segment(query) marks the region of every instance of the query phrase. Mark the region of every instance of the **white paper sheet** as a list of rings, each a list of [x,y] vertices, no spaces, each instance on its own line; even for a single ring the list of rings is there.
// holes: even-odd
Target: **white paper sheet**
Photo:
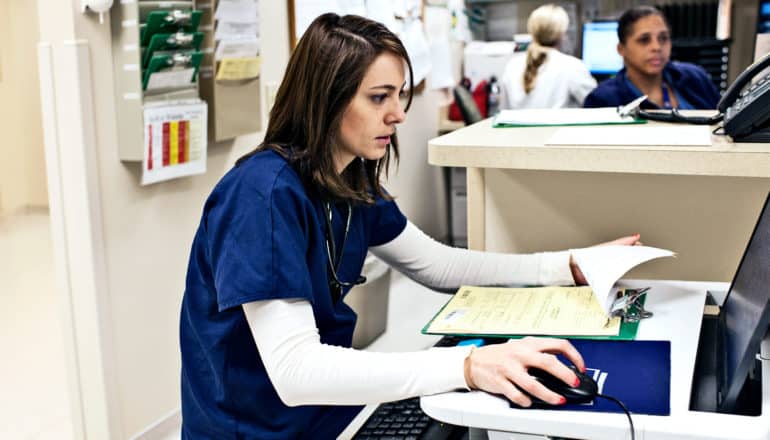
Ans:
[[[366,16],[367,11],[366,4],[366,0],[337,0],[340,10],[342,15],[352,14],[362,16]]]
[[[339,14],[343,11],[336,0],[295,0],[295,5],[294,9],[295,15],[295,33],[296,41],[298,41],[315,18],[327,12],[333,12]]]
[[[215,60],[219,61],[225,58],[250,58],[258,56],[260,52],[259,38],[253,37],[255,38],[240,40],[223,40],[218,43],[215,54]]]
[[[399,35],[406,49],[412,64],[414,76],[414,83],[416,87],[427,76],[431,69],[431,56],[426,38],[422,28],[422,22],[419,20],[408,20],[405,24],[403,32]]]
[[[464,0],[447,0],[447,6],[451,13],[454,19],[452,30],[452,35],[455,40],[468,43],[472,41],[472,37],[469,26],[468,17],[465,11],[466,11]]]
[[[144,122],[145,128],[141,184],[145,185],[175,178],[204,173],[206,169],[207,145],[207,103],[200,101],[173,104],[145,106],[144,111]]]
[[[423,0],[389,0],[392,8],[396,16],[404,18],[405,17],[420,18],[422,4]]]
[[[599,146],[712,146],[710,126],[686,126],[682,125],[660,126],[649,126],[643,124],[628,126],[578,127],[562,127],[556,130],[550,138],[546,140],[545,145],[576,145]]]
[[[430,47],[431,63],[432,67],[428,79],[428,86],[432,89],[437,89],[453,87],[460,78],[455,78],[452,66],[452,60],[450,36],[452,21],[451,13],[447,8],[426,6],[425,11],[425,27]]]
[[[215,40],[251,40],[256,37],[259,37],[260,30],[259,23],[254,22],[252,23],[238,22],[218,21],[215,32]]]
[[[584,125],[599,124],[612,124],[635,123],[631,117],[621,118],[618,114],[616,108],[607,108],[596,108],[584,109],[580,108],[560,109],[556,110],[552,109],[538,109],[502,110],[495,118],[495,124],[526,125],[538,126],[561,125],[571,125],[580,124]]]
[[[182,69],[153,72],[150,76],[146,89],[151,91],[156,90],[170,88],[178,89],[184,87],[194,86],[193,77],[195,73],[195,69],[191,67]]]
[[[215,19],[219,21],[223,21],[247,23],[257,23],[259,18],[258,3],[253,0],[241,0],[239,1],[220,1],[215,12]]]
[[[604,308],[605,313],[609,313],[611,307],[614,300],[613,289],[614,284],[629,270],[647,261],[658,258],[675,256],[673,251],[645,246],[606,245],[570,250],[573,258],[593,290],[599,302]]]
[[[430,49],[431,59],[430,57],[431,68],[428,80],[428,84],[431,89],[451,88],[458,82],[455,78],[452,69],[452,62],[450,43],[447,37],[445,40],[434,40],[431,44]]]
[[[367,17],[373,20],[384,24],[387,28],[393,32],[399,32],[400,28],[395,18],[395,11],[393,3],[388,0],[368,0],[366,4],[367,10]]]

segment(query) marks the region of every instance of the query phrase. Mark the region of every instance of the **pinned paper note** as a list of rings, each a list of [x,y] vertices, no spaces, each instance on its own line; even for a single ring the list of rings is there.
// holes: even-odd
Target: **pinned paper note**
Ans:
[[[220,22],[251,23],[258,23],[259,12],[258,9],[258,2],[255,0],[219,0],[214,18]]]
[[[429,46],[422,26],[422,22],[418,20],[410,20],[405,23],[403,32],[398,34],[406,49],[412,64],[413,78],[415,85],[419,84],[422,80],[426,78],[431,69],[431,58]]]
[[[260,33],[259,23],[220,22],[218,22],[215,32],[215,40],[234,40],[245,39],[255,37],[259,37]]]
[[[219,61],[226,58],[253,58],[259,56],[260,46],[259,38],[254,37],[250,39],[236,40],[223,40],[218,42],[215,54],[215,60]]]
[[[255,78],[259,76],[261,64],[261,57],[242,58],[224,58],[220,63],[215,80],[239,80]]]
[[[141,184],[145,185],[184,176],[204,173],[206,169],[207,121],[207,107],[206,102],[196,102],[162,105],[153,105],[145,107],[144,112],[145,133]]]
[[[608,315],[614,299],[612,292],[613,286],[623,275],[636,266],[648,261],[658,258],[676,256],[673,251],[645,246],[606,245],[570,250],[573,258],[588,282],[606,314]]]

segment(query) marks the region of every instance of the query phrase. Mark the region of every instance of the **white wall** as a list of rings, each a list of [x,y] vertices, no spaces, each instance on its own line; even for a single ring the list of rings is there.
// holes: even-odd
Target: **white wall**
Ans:
[[[92,81],[90,93],[94,111],[82,117],[83,146],[87,150],[81,165],[86,168],[91,160],[95,171],[87,177],[93,198],[77,213],[64,205],[61,237],[53,241],[69,248],[58,260],[59,267],[66,266],[69,277],[65,277],[64,294],[74,305],[69,310],[74,336],[71,344],[77,352],[72,369],[73,382],[84,398],[73,402],[81,408],[73,412],[82,415],[85,435],[92,438],[129,438],[179,406],[179,373],[178,320],[189,248],[205,198],[219,177],[231,167],[235,159],[258,144],[263,134],[259,133],[210,147],[206,174],[140,188],[138,164],[121,162],[116,151],[117,137],[108,22],[101,26],[94,16],[83,17],[77,10],[80,0],[68,0],[68,5],[40,9],[40,26],[43,41],[53,41],[54,63],[69,53],[67,40],[85,40]],[[416,99],[408,121],[401,130],[402,166],[388,186],[396,195],[403,209],[416,223],[433,235],[446,235],[440,171],[426,164],[427,141],[436,131],[435,95],[426,93]],[[280,81],[289,55],[286,2],[260,1],[263,42],[263,83]],[[93,248],[92,264],[83,266],[74,263],[75,245]],[[52,183],[52,188],[65,194],[62,201],[79,188],[65,177]],[[65,93],[76,80],[55,69],[58,93]],[[73,229],[87,221],[94,223],[89,230]],[[93,283],[82,282],[83,289],[75,288],[80,279],[89,277]],[[59,134],[60,143],[72,142],[72,137]],[[61,123],[59,129],[72,129],[71,124]],[[64,121],[68,116],[61,110],[57,116]],[[62,19],[61,13],[70,15],[72,20]],[[84,329],[98,329],[97,335]],[[83,339],[91,340],[85,349]]]
[[[38,39],[37,10],[35,2],[26,0],[0,0],[0,104],[0,131],[3,137],[0,146],[0,214],[10,214],[27,207],[47,207],[47,198],[39,95],[37,84],[36,44]]]

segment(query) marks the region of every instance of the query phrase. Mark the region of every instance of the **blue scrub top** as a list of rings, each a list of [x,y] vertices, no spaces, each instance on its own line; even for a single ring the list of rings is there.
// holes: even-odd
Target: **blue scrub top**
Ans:
[[[719,92],[708,74],[702,67],[687,63],[671,61],[663,69],[664,80],[676,91],[680,109],[690,108],[701,109],[715,109],[720,98]],[[627,104],[642,94],[627,78],[625,67],[617,75],[599,84],[586,98],[583,104],[585,108],[604,107],[615,107]],[[640,106],[647,109],[658,107],[647,99]]]
[[[677,109],[682,110],[686,110],[695,109],[695,107],[687,101],[677,89],[673,89],[676,98],[678,103]],[[633,82],[628,78],[625,70],[622,70],[619,74],[625,82],[627,87],[635,94],[635,99],[643,95],[643,94]],[[665,70],[663,72],[663,83],[669,85],[673,88],[674,83],[669,72]],[[667,90],[663,89],[664,96],[667,96]],[[664,107],[665,108],[672,108],[670,107]]]
[[[266,373],[241,306],[250,301],[283,298],[301,298],[311,303],[322,343],[350,348],[357,315],[342,301],[333,302],[328,287],[324,216],[321,201],[315,192],[304,187],[299,177],[286,160],[273,151],[261,151],[228,172],[216,186],[206,202],[192,246],[181,313],[180,326],[183,438],[252,439],[335,438],[358,412],[361,407],[308,406],[288,407],[281,402]],[[353,206],[350,228],[337,277],[342,281],[354,281],[360,274],[369,247],[387,243],[401,233],[407,221],[395,203],[378,198],[375,204]],[[343,237],[347,208],[345,203],[332,207],[334,236],[339,250]]]

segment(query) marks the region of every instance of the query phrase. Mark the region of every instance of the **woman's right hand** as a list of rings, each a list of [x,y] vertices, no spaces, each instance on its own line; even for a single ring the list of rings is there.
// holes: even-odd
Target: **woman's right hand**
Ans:
[[[531,406],[531,399],[520,390],[524,390],[546,402],[556,405],[565,403],[565,398],[551,391],[531,377],[528,372],[528,368],[538,368],[547,372],[571,386],[575,386],[579,380],[573,371],[559,361],[555,354],[562,353],[581,371],[585,372],[585,364],[579,352],[565,339],[525,337],[517,340],[510,340],[506,343],[490,345],[474,349],[465,361],[465,378],[469,388],[483,390],[491,393],[503,395],[513,402],[523,407]]]

